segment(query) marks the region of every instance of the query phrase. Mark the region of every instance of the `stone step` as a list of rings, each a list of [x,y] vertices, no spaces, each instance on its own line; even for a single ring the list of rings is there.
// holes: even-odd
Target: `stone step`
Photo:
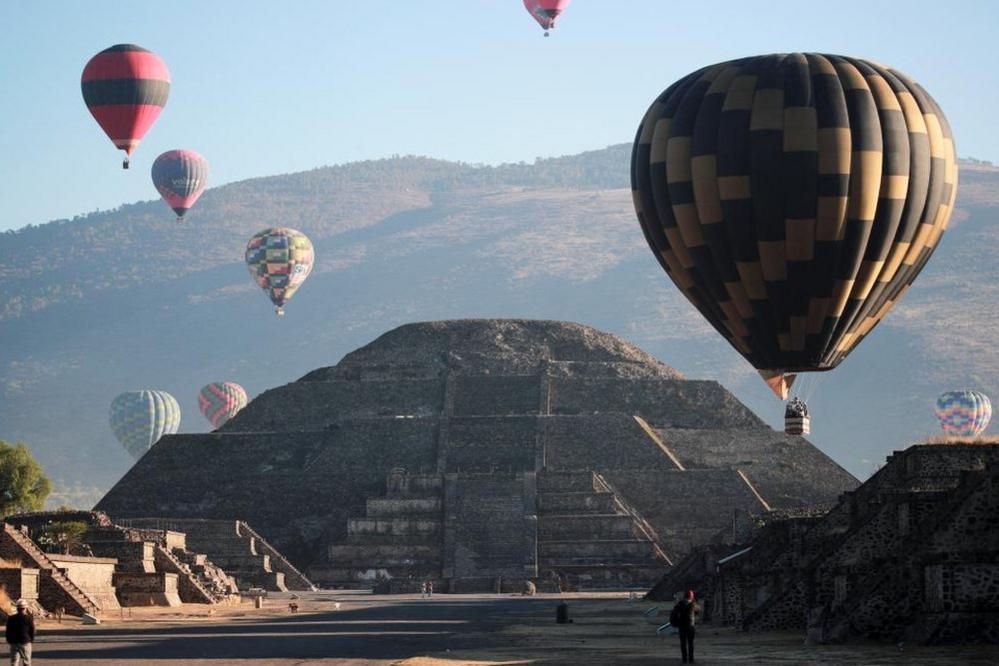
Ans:
[[[540,541],[552,540],[561,541],[576,540],[580,541],[593,540],[611,540],[632,538],[641,536],[631,516],[626,514],[594,514],[590,515],[542,515],[538,520]]]
[[[554,492],[590,492],[595,491],[592,472],[586,471],[584,472],[545,472],[538,475],[537,480],[539,493]]]
[[[618,506],[612,493],[607,492],[575,491],[576,492],[543,493],[539,494],[539,509],[542,514],[596,513],[601,514],[610,514],[618,512]]]
[[[428,566],[419,567],[366,567],[348,568],[334,567],[310,570],[314,580],[323,584],[323,587],[343,587],[370,588],[376,585],[380,581],[393,579],[422,581],[426,579],[435,579],[440,577],[441,571],[440,566]]]
[[[348,535],[372,534],[385,535],[432,535],[441,533],[442,521],[438,519],[417,518],[413,519],[398,518],[385,520],[374,518],[349,518],[347,526]]]
[[[387,519],[423,516],[440,519],[442,503],[440,497],[425,497],[423,498],[375,498],[366,500],[366,518]]]
[[[208,554],[214,559],[218,556],[233,554],[257,553],[256,542],[252,537],[243,537],[234,535],[216,539],[194,538],[188,535],[187,546],[189,550]]]
[[[236,571],[249,571],[251,570],[270,571],[270,558],[266,555],[260,555],[246,554],[240,555],[233,554],[229,555],[217,555],[212,558],[212,562],[227,572]]]
[[[539,560],[576,560],[596,558],[601,558],[605,561],[618,561],[622,559],[641,558],[652,560],[654,556],[652,543],[646,540],[634,539],[621,539],[617,540],[588,540],[540,541],[538,545],[538,554]]]
[[[328,555],[331,562],[352,561],[380,561],[387,559],[431,560],[440,558],[440,544],[416,544],[408,542],[393,544],[334,544],[329,547]]]
[[[544,566],[543,570],[553,570],[567,577],[572,584],[579,589],[604,589],[626,587],[639,587],[648,588],[660,579],[666,571],[666,566],[652,566],[645,564],[613,564],[605,565],[589,564],[557,563]]]
[[[441,532],[436,533],[412,534],[392,534],[362,533],[348,534],[342,543],[346,545],[364,546],[373,545],[400,546],[411,545],[432,546],[439,549],[441,545]]]

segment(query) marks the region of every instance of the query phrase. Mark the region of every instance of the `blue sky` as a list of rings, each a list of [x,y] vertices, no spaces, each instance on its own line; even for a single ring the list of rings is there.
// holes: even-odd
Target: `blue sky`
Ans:
[[[494,163],[573,153],[630,140],[647,103],[673,80],[702,65],[744,55],[783,51],[824,51],[870,58],[905,71],[923,84],[945,109],[957,137],[959,155],[999,161],[999,134],[994,129],[999,99],[999,49],[994,44],[999,4],[991,0],[899,3],[875,0],[724,2],[661,0],[575,0],[552,37],[545,40],[518,0],[433,1],[429,0],[278,2],[269,1],[35,2],[7,0],[0,5],[0,25],[5,26],[0,65],[0,149],[5,160],[0,196],[4,203],[1,230],[156,197],[147,173],[154,157],[164,150],[188,146],[206,155],[212,166],[212,184],[394,154],[419,154],[471,162]],[[167,107],[136,153],[133,170],[122,172],[119,156],[87,112],[80,95],[79,76],[86,61],[103,47],[130,41],[160,53],[172,72],[173,86]]]

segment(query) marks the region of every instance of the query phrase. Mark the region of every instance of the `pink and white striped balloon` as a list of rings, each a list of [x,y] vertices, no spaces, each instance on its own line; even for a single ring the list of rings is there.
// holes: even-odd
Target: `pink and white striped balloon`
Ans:
[[[248,397],[244,388],[235,382],[213,382],[203,387],[198,395],[199,409],[215,429],[219,428],[246,406],[248,402]]]

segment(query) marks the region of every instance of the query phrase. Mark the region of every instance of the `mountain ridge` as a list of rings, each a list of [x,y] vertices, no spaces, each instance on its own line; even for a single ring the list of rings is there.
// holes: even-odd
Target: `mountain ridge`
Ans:
[[[110,211],[0,234],[0,360],[0,438],[27,441],[63,489],[93,487],[95,498],[132,464],[106,427],[107,406],[116,393],[142,386],[170,390],[183,408],[182,433],[207,430],[193,398],[202,384],[219,380],[239,381],[254,394],[334,363],[345,353],[398,325],[416,320],[496,317],[577,321],[620,336],[692,378],[718,379],[771,424],[779,425],[780,405],[768,398],[748,364],[717,337],[665,277],[646,246],[632,208],[628,174],[629,144],[524,164],[483,167],[416,157],[373,160],[233,183],[208,190],[185,224],[177,225],[162,201],[138,202]],[[934,431],[931,402],[942,389],[964,384],[994,391],[999,364],[990,332],[999,326],[996,249],[999,233],[991,222],[999,211],[999,168],[963,161],[955,220],[927,269],[894,312],[836,372],[825,378],[813,398],[814,442],[861,478],[887,452]],[[318,257],[315,273],[288,306],[287,318],[277,319],[241,264],[245,240],[264,226],[293,226],[312,236]]]

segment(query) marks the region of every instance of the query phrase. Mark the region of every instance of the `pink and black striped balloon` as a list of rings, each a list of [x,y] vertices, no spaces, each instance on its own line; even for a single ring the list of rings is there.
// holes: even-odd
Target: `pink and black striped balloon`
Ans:
[[[198,399],[200,410],[214,428],[218,429],[248,404],[248,397],[244,388],[235,382],[214,382],[202,387]]]
[[[122,167],[128,168],[128,158],[160,114],[169,96],[170,74],[163,60],[154,53],[133,44],[118,44],[98,53],[86,65],[81,78],[82,93],[88,109],[115,146],[127,154]]]
[[[558,18],[564,11],[569,4],[571,0],[524,0],[524,5],[527,10],[539,25],[545,30],[544,34],[547,38],[550,30],[554,29]]]
[[[206,159],[195,151],[187,149],[179,149],[165,152],[158,156],[153,164],[151,173],[154,186],[177,215],[180,222],[201,195],[207,184],[209,168]]]

